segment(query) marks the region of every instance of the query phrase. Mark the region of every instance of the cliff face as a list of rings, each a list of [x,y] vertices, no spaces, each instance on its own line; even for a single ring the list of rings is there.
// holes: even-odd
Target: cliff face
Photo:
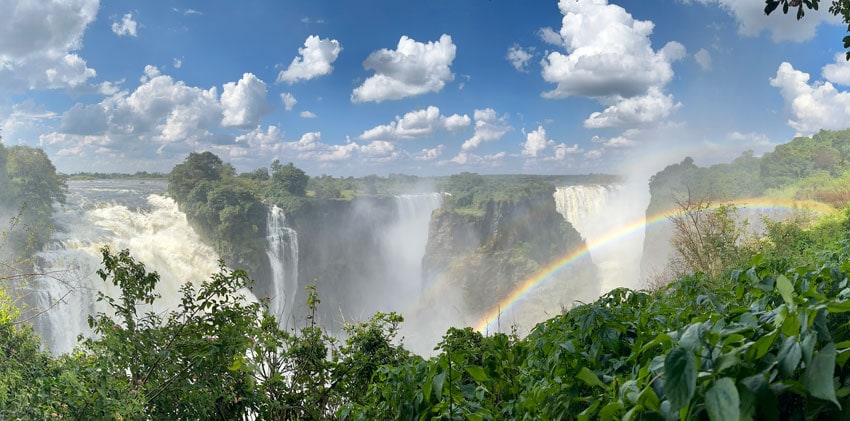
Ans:
[[[340,313],[347,317],[360,314],[373,295],[388,282],[385,275],[386,263],[382,252],[381,235],[398,217],[393,198],[360,198],[350,201],[333,200],[310,202],[287,220],[297,233],[299,246],[298,279],[299,289],[295,298],[296,309],[305,302],[304,289],[307,285],[315,285],[327,317],[339,317]]]
[[[468,311],[478,318],[511,293],[517,286],[543,268],[584,244],[578,232],[556,211],[553,197],[549,193],[515,200],[494,200],[484,203],[482,212],[475,214],[442,209],[436,212],[431,220],[429,240],[423,262],[423,283],[426,288],[439,284],[451,286],[462,295]],[[599,288],[594,267],[589,257],[578,261],[555,274],[544,283],[527,299],[523,310],[512,314],[506,325],[516,322],[527,330],[535,322],[557,314],[562,306],[568,307],[576,300],[589,300],[599,294]]]

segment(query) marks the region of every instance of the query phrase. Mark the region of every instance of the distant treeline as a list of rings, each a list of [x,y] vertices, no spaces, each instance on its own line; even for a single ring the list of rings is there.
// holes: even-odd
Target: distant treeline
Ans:
[[[133,174],[123,173],[78,172],[73,174],[67,175],[67,179],[72,180],[97,180],[120,179],[168,179],[168,173],[155,172],[139,171]]]
[[[850,129],[839,131],[821,131],[811,137],[797,137],[788,143],[779,145],[771,152],[766,153],[761,157],[755,157],[752,151],[747,151],[730,163],[713,165],[709,167],[697,167],[691,157],[687,157],[679,163],[668,166],[650,179],[650,190],[652,197],[649,213],[670,207],[673,197],[686,195],[703,200],[720,201],[767,195],[778,198],[800,200],[818,200],[832,205],[837,208],[844,207],[850,200]]]

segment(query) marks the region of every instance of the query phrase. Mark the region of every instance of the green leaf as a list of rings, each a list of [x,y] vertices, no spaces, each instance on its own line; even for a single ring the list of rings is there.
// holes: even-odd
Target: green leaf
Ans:
[[[822,348],[812,360],[811,364],[806,370],[803,376],[802,381],[804,388],[809,394],[815,397],[833,402],[841,409],[841,406],[836,399],[835,390],[833,382],[833,376],[835,368],[836,351],[835,344],[831,342]]]
[[[617,416],[623,411],[623,404],[619,402],[612,402],[601,409],[599,415],[599,419],[603,421],[620,419],[621,417]]]
[[[431,401],[431,394],[434,383],[433,381],[429,382],[425,381],[427,382],[423,382],[422,391],[425,401],[425,402],[430,403]]]
[[[774,330],[773,332],[767,335],[760,337],[756,342],[755,348],[756,350],[756,359],[761,359],[769,350],[778,334],[778,330]]]
[[[444,371],[437,375],[433,377],[433,388],[435,392],[437,400],[442,400],[443,385],[446,378],[447,372],[448,371]]]
[[[607,385],[601,381],[595,373],[586,367],[582,367],[582,368],[576,377],[581,380],[586,384],[590,386],[597,386],[603,388],[607,388]]]
[[[681,347],[677,347],[670,352],[665,360],[664,387],[664,393],[671,403],[671,410],[675,411],[688,405],[696,389],[696,383],[697,371],[695,359],[693,353]]]
[[[775,287],[776,289],[782,297],[786,304],[791,305],[793,304],[793,295],[794,289],[793,285],[789,279],[784,275],[780,275],[777,279]]]
[[[850,300],[845,300],[847,301],[829,302],[827,305],[827,310],[832,313],[841,313],[850,311]]]
[[[483,382],[488,379],[488,375],[482,367],[478,366],[467,366],[466,370],[472,377],[476,382]]]
[[[686,328],[684,332],[681,336],[679,341],[681,346],[688,350],[695,352],[699,347],[701,342],[703,323],[693,323]]]
[[[794,372],[798,365],[802,356],[802,349],[796,337],[787,337],[780,348],[777,358],[781,374],[786,377],[792,377]]]
[[[722,421],[731,420],[740,420],[740,402],[738,392],[733,380],[727,377],[718,380],[711,389],[706,392],[705,399],[705,403],[709,416],[710,420]]]

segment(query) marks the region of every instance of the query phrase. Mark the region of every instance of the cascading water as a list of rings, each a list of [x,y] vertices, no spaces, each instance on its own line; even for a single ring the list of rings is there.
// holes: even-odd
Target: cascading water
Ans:
[[[425,253],[428,237],[429,224],[432,212],[440,207],[442,203],[442,196],[438,193],[427,193],[423,194],[408,194],[398,195],[394,197],[398,218],[396,222],[389,226],[384,236],[383,247],[383,254],[387,263],[388,277],[405,284],[404,290],[418,293],[421,286],[422,272],[422,259]]]
[[[439,309],[432,306],[425,308],[417,305],[422,293],[422,260],[425,255],[432,213],[442,206],[442,195],[438,193],[427,193],[423,194],[403,194],[394,197],[398,219],[385,230],[382,243],[383,257],[387,266],[387,278],[391,283],[391,295],[383,300],[388,303],[395,303],[392,308],[385,307],[380,311],[399,311],[405,318],[405,323],[401,327],[401,334],[405,339],[404,346],[422,355],[428,355],[440,338],[455,320],[449,309]],[[448,298],[440,303],[447,304],[455,300]]]
[[[578,186],[568,186],[556,188],[554,195],[556,206],[556,210],[580,233],[584,236],[591,228],[591,224],[595,223],[596,218],[606,207],[613,187],[602,185],[580,185]]]
[[[281,325],[285,326],[293,321],[289,320],[293,307],[298,285],[298,247],[297,232],[293,229],[286,226],[286,219],[284,211],[276,205],[270,209],[267,221],[267,240],[268,244],[267,255],[271,266],[272,284],[272,293],[270,309],[278,318]]]
[[[218,257],[214,250],[204,244],[188,224],[185,216],[171,199],[163,196],[166,186],[165,182],[104,180],[106,181],[69,181],[68,203],[64,206],[57,206],[54,217],[56,229],[51,242],[39,256],[42,263],[40,271],[48,275],[33,280],[29,285],[30,293],[26,299],[30,304],[32,313],[44,312],[33,319],[34,325],[49,350],[56,354],[70,352],[76,344],[76,336],[91,334],[86,317],[99,311],[110,312],[103,304],[96,301],[98,290],[115,297],[120,293],[111,283],[102,281],[95,272],[101,268],[101,248],[107,246],[114,252],[127,248],[136,260],[144,263],[148,271],[156,271],[161,277],[156,291],[163,297],[145,311],[161,313],[177,309],[180,297],[180,288],[186,281],[197,285],[218,271]],[[257,300],[249,291],[243,291],[248,300]]]
[[[636,189],[624,186],[579,185],[556,188],[554,195],[557,211],[576,228],[590,247],[590,254],[599,271],[602,294],[616,287],[640,288],[640,262],[643,246],[643,229],[630,229],[644,220],[646,207],[645,200]]]

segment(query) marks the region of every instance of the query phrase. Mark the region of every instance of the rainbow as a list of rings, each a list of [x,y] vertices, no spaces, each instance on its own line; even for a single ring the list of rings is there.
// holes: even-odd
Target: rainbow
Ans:
[[[573,250],[541,269],[533,275],[522,282],[509,294],[489,310],[480,321],[473,326],[478,332],[485,332],[492,331],[493,326],[502,312],[509,311],[539,286],[552,279],[555,274],[588,254],[592,251],[607,244],[621,239],[667,219],[679,213],[677,208],[656,213],[648,217],[632,221],[609,231],[597,239]],[[828,213],[835,210],[831,207],[820,202],[808,201],[799,201],[764,198],[755,198],[727,202],[711,205],[715,207],[725,204],[732,205],[738,208],[761,209],[807,209],[817,213]]]

